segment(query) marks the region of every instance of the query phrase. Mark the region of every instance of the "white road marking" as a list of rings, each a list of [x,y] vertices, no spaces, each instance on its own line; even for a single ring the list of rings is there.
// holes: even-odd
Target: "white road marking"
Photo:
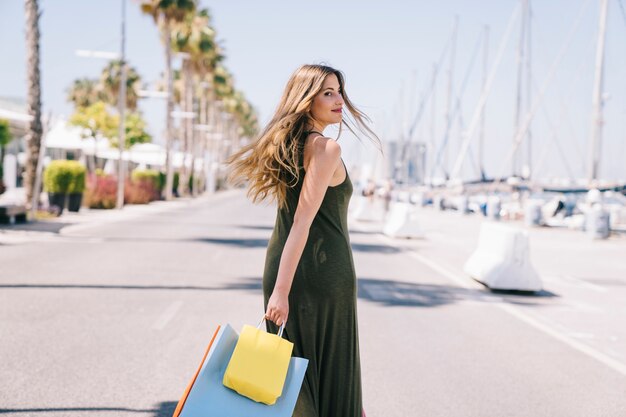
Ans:
[[[474,281],[458,277],[454,272],[432,261],[428,258],[416,252],[411,251],[407,254],[413,258],[426,265],[430,268],[442,275],[443,275],[460,286],[467,289],[483,289],[482,285]],[[398,247],[398,246],[394,240],[384,235],[379,235],[379,239],[391,246]],[[499,299],[499,297],[488,295],[488,299]]]
[[[607,288],[594,284],[588,282],[584,280],[577,278],[574,277],[570,275],[564,275],[563,277],[578,284],[580,286],[598,292],[602,293],[606,293],[608,291]]]
[[[479,289],[483,287],[479,284],[459,277],[451,271],[420,254],[411,251],[408,255],[426,265],[455,283],[460,286],[467,289]]]
[[[575,311],[583,312],[588,313],[601,313],[603,314],[607,312],[606,309],[598,307],[585,303],[570,300],[565,303],[565,305]]]
[[[514,317],[558,340],[572,348],[579,351],[600,362],[612,369],[626,376],[626,365],[614,358],[603,353],[560,332],[553,329],[515,307],[507,303],[501,298],[494,297],[491,304],[500,308]],[[442,275],[460,286],[467,289],[475,289],[468,280],[458,276],[434,261],[414,252],[410,252],[409,255]],[[385,241],[392,246],[398,247],[393,240],[380,235],[381,240]]]
[[[564,343],[572,348],[577,350],[595,359],[625,376],[626,376],[626,365],[615,359],[595,349],[552,329],[514,307],[504,303],[499,303],[494,305],[496,305],[513,316],[526,323]]]
[[[573,333],[569,333],[569,336],[579,339],[594,339],[595,337],[595,335],[591,333],[579,332],[571,332]]]
[[[584,280],[574,277],[570,275],[564,275],[560,276],[556,275],[542,275],[542,279],[546,281],[555,282],[560,284],[565,285],[583,288],[589,289],[599,293],[606,293],[608,289],[599,285],[590,283]]]
[[[161,315],[155,322],[152,327],[152,329],[159,330],[163,330],[167,325],[174,317],[183,304],[183,302],[179,300],[180,301],[173,302]]]

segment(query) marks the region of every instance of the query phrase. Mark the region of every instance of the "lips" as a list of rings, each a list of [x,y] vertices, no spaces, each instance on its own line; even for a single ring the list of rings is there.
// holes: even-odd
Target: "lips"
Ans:
[[[339,109],[335,109],[331,111],[337,113],[342,113],[342,109],[340,108]]]

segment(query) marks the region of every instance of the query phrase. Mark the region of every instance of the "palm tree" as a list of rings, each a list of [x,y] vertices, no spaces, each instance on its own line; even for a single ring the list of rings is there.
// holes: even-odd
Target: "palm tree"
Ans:
[[[160,32],[165,51],[165,58],[166,62],[165,73],[165,77],[167,81],[167,91],[168,95],[166,113],[166,177],[165,196],[166,200],[172,200],[172,195],[173,175],[171,167],[172,118],[171,114],[173,110],[172,66],[171,39],[171,27],[173,23],[182,21],[188,12],[195,10],[197,4],[196,0],[141,0],[141,8],[144,13],[152,16]]]
[[[88,107],[101,99],[101,91],[97,80],[86,78],[74,80],[73,84],[67,91],[67,101],[72,102],[76,108],[83,107]]]
[[[231,96],[234,92],[234,84],[232,76],[228,70],[222,65],[218,65],[215,69],[214,73],[214,77],[215,91],[218,99],[223,99]]]
[[[204,9],[197,13],[193,12],[189,13],[182,22],[176,25],[173,31],[173,45],[176,51],[185,53],[186,57],[183,62],[182,76],[184,81],[183,96],[183,108],[185,112],[194,112],[195,96],[202,92],[199,81],[215,68],[218,62],[223,58],[215,41],[215,31],[210,25],[210,16],[208,10]],[[181,171],[181,194],[185,195],[189,193],[188,185],[189,171],[193,175],[195,169],[196,137],[193,127],[193,119],[187,118],[185,124],[183,139],[183,154],[186,160],[187,155],[191,154],[190,171],[184,162]],[[192,187],[192,194],[195,193]]]
[[[218,110],[216,116],[216,120],[219,124],[221,133],[225,135],[227,129],[225,129],[226,125],[223,115],[223,112],[226,108],[225,102],[234,92],[234,81],[232,76],[228,70],[222,65],[218,65],[214,72],[214,86]],[[218,160],[218,164],[221,162],[222,146],[226,144],[222,137],[218,143],[216,152]]]
[[[251,104],[246,99],[244,95],[241,91],[235,91],[230,98],[225,99],[225,107],[228,112],[232,113],[237,121],[239,128],[237,133],[238,137],[252,137],[258,132],[258,123],[255,110]]]
[[[39,24],[40,13],[37,0],[25,0],[26,35],[27,51],[27,71],[28,93],[27,98],[29,115],[32,116],[26,136],[27,149],[26,164],[26,168],[24,181],[26,190],[26,206],[30,208],[33,199],[33,195],[39,191],[35,189],[35,184],[43,129],[41,119],[41,94],[40,71],[40,50],[39,43],[40,39]]]
[[[121,74],[121,60],[112,60],[103,70],[100,79],[100,86],[102,93],[102,99],[112,106],[118,106]],[[138,94],[138,89],[140,84],[141,78],[135,69],[127,66],[126,75],[126,108],[132,111],[137,110]]]
[[[215,121],[209,119],[209,114],[214,114],[215,105],[214,74],[216,67],[223,61],[224,57],[222,49],[217,43],[215,39],[215,34],[213,31],[212,36],[201,37],[198,43],[199,47],[199,53],[194,55],[193,63],[195,72],[199,81],[197,91],[197,95],[200,99],[200,124],[204,126],[210,126],[214,127]],[[207,147],[208,135],[208,131],[203,128],[201,135],[200,155],[203,161],[205,160]],[[194,180],[191,191],[193,196],[197,195],[196,182]],[[206,15],[208,20],[208,24],[210,24],[210,16],[207,9],[199,12]],[[192,158],[191,171],[195,173],[195,163],[196,157]]]
[[[175,104],[181,107],[183,106],[184,94],[184,81],[181,70],[173,70],[173,83],[172,87],[173,91],[173,100]]]
[[[224,145],[234,151],[240,144],[239,141],[240,137],[253,137],[258,132],[258,123],[255,110],[245,98],[243,94],[235,89],[232,76],[225,67],[218,65],[214,75],[215,91],[218,99],[222,101],[224,110],[232,116],[232,120],[229,121],[228,125],[230,132],[228,132],[231,143]]]
[[[211,79],[205,76],[201,78],[199,95],[200,97],[200,107],[199,111],[200,117],[200,124],[203,126],[209,126],[209,103],[211,103],[213,86]],[[206,166],[206,154],[207,150],[208,134],[207,130],[203,128],[199,133],[201,136],[199,154],[203,161],[203,166]],[[191,192],[193,197],[197,196],[196,180],[192,184]],[[195,155],[192,164],[192,173],[195,166]]]
[[[112,106],[117,106],[119,98],[119,86],[121,75],[121,61],[115,60],[110,62],[103,69],[99,79],[82,78],[74,80],[72,85],[67,89],[67,101],[72,102],[76,109],[83,107],[88,107],[99,101],[102,101]],[[132,110],[137,110],[138,94],[138,90],[140,85],[141,77],[133,67],[127,68],[127,77],[126,90],[127,94],[126,107]]]
[[[105,119],[105,115],[110,116],[106,105],[118,106],[121,74],[121,60],[112,60],[103,69],[99,79],[92,79],[86,78],[76,79],[68,90],[67,100],[73,102],[75,107],[75,113],[71,118],[70,123],[86,129],[85,137],[93,137],[95,145],[94,153],[91,164],[92,170],[97,169],[97,134],[104,135],[110,140],[112,145],[117,143],[117,131],[99,128],[103,125],[108,125],[113,123],[100,123]],[[134,68],[127,68],[126,97],[126,106],[136,118],[141,118],[140,114],[135,115],[138,99],[138,88],[141,78]],[[124,120],[130,120],[127,116]]]

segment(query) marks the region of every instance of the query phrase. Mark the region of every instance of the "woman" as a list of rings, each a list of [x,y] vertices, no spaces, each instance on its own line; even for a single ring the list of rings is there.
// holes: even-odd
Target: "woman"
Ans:
[[[350,113],[359,130],[377,142],[379,138],[363,123],[368,118],[352,105],[345,92],[343,75],[331,67],[319,65],[304,65],[295,71],[288,82],[275,115],[257,140],[232,156],[228,161],[233,167],[230,178],[234,183],[249,180],[248,196],[255,202],[270,197],[278,202],[276,222],[267,250],[263,280],[264,300],[268,331],[274,332],[285,322],[284,336],[294,344],[293,355],[309,359],[309,364],[293,416],[301,417],[362,417],[361,381],[356,308],[356,280],[347,224],[347,207],[353,188],[343,161],[339,144],[322,133],[328,125],[345,124],[354,133],[345,113]]]

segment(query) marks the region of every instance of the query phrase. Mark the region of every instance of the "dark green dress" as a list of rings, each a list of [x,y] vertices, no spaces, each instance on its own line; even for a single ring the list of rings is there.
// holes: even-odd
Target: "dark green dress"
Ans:
[[[346,169],[346,178],[343,183],[327,189],[322,204],[311,225],[307,241],[295,273],[289,296],[289,316],[283,336],[294,343],[293,356],[307,358],[309,362],[302,388],[293,415],[297,417],[362,417],[362,400],[356,302],[356,278],[347,225],[347,210],[353,188]],[[268,245],[263,280],[265,311],[276,281],[281,255],[291,228],[304,177],[302,151],[300,161],[300,181],[287,192],[287,206],[277,211],[276,223]],[[276,333],[277,327],[268,321],[268,331]]]

